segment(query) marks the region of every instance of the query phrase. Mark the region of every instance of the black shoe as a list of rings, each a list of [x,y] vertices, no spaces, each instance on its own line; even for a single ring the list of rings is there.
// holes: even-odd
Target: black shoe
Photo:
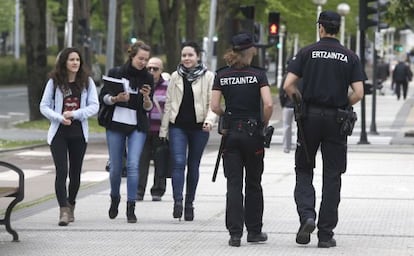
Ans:
[[[129,202],[128,200],[127,205],[127,212],[126,210],[127,222],[130,223],[135,223],[137,222],[137,218],[135,214],[135,202]]]
[[[241,242],[241,238],[240,237],[232,236],[231,236],[228,242],[229,246],[236,247],[240,247]]]
[[[268,238],[266,233],[262,232],[258,233],[248,233],[247,238],[247,242],[262,242],[267,241]]]
[[[137,201],[143,201],[144,196],[141,195],[137,195]]]
[[[152,196],[152,201],[161,201],[161,196],[155,195]]]
[[[296,243],[301,244],[308,244],[310,241],[310,235],[314,230],[316,226],[315,223],[314,219],[310,218],[309,218],[303,223],[302,223],[296,236]]]
[[[183,207],[182,202],[174,202],[173,215],[174,218],[179,218],[180,221],[182,216],[183,211]]]
[[[109,211],[109,218],[112,219],[116,218],[118,214],[118,208],[120,201],[120,197],[116,198],[111,196],[111,203]]]
[[[194,207],[190,206],[186,206],[184,210],[184,220],[187,221],[193,221],[194,217]]]
[[[336,247],[336,240],[333,238],[329,239],[331,240],[325,241],[319,241],[318,243],[318,247],[321,248],[325,248]]]

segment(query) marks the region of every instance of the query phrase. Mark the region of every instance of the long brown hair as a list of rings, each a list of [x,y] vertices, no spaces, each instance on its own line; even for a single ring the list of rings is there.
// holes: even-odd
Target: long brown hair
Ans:
[[[63,91],[69,87],[69,82],[67,66],[66,67],[68,58],[71,53],[76,52],[79,56],[80,60],[80,64],[78,72],[76,73],[75,80],[76,88],[81,92],[83,88],[88,88],[89,84],[89,72],[85,66],[82,56],[80,52],[77,48],[68,47],[64,49],[58,54],[54,69],[49,73],[49,78],[53,79],[55,87],[59,87]]]

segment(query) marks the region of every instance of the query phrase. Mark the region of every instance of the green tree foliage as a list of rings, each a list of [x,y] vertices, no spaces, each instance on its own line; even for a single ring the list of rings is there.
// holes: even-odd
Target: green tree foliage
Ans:
[[[412,0],[391,0],[391,4],[389,9],[389,13],[388,17],[393,25],[399,26],[402,27],[406,25],[410,26],[411,29],[414,29],[414,1]]]
[[[0,8],[0,32],[4,32],[6,31],[11,32],[13,29],[14,24],[15,6],[15,1],[1,1]]]

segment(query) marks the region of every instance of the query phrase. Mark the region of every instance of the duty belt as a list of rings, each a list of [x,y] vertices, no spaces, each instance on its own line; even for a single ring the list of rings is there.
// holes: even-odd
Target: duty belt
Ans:
[[[261,127],[261,123],[255,119],[248,119],[246,120],[234,120],[230,121],[229,126],[230,130],[233,131],[245,132],[249,134],[251,136],[258,133],[260,129],[259,128]]]
[[[331,116],[336,116],[337,114],[337,108],[326,107],[310,104],[309,106],[308,104],[307,110],[309,114],[313,114]]]

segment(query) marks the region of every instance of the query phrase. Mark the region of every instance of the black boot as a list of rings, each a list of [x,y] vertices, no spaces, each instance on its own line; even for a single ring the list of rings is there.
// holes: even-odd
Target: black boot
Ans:
[[[137,220],[136,216],[134,212],[135,212],[135,202],[132,202],[128,201],[127,204],[127,213],[126,211],[127,219],[128,223],[136,223],[137,221]]]
[[[183,209],[183,205],[181,201],[175,201],[174,204],[173,213],[173,217],[175,218],[179,218],[179,220],[181,220]]]
[[[111,196],[111,203],[109,211],[109,218],[112,219],[116,218],[118,214],[118,208],[120,201],[120,197],[115,197]]]
[[[184,220],[187,221],[193,221],[194,217],[194,208],[192,204],[186,204],[184,210]]]

